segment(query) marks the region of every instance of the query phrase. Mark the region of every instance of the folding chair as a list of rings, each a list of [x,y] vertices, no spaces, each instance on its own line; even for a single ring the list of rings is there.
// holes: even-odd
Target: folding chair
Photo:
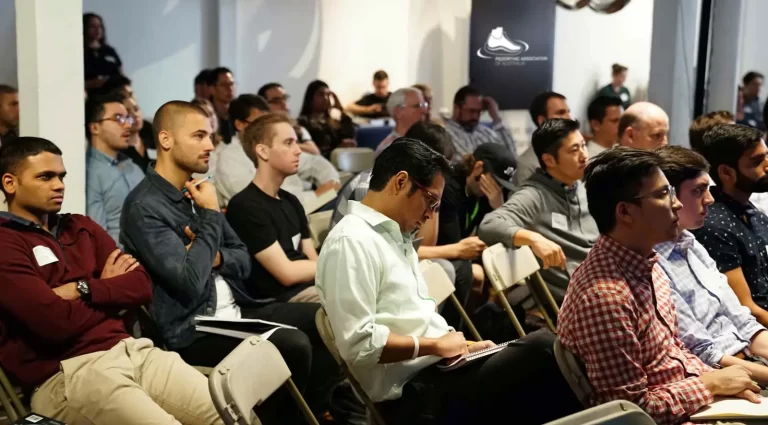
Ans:
[[[419,265],[427,285],[430,297],[434,298],[439,305],[447,299],[450,299],[456,309],[457,309],[476,341],[481,341],[482,339],[479,333],[454,293],[455,289],[444,269],[438,264],[428,260],[422,260]]]
[[[333,215],[333,210],[314,213],[307,216],[308,222],[309,232],[315,248],[318,248],[323,243],[329,232],[331,220]]]
[[[368,417],[368,423],[372,425],[386,425],[374,403],[365,392],[359,382],[354,376],[351,370],[339,353],[338,349],[335,342],[335,337],[325,310],[321,308],[317,311],[315,320],[318,331],[324,343],[336,361],[341,367],[345,374],[358,398],[363,402],[367,409]]]
[[[573,353],[565,348],[562,344],[559,338],[556,338],[554,345],[554,353],[558,367],[574,393],[583,406],[587,407],[591,406],[589,398],[593,391],[588,379],[585,367],[582,361],[576,357]]]
[[[209,388],[215,407],[226,425],[244,425],[261,424],[253,410],[254,406],[259,405],[281,386],[285,384],[296,401],[309,424],[319,425],[304,399],[291,379],[291,372],[277,349],[271,342],[258,336],[252,336],[242,342],[214,368],[209,377]]]
[[[24,405],[21,400],[16,389],[10,382],[1,367],[0,369],[0,401],[8,417],[11,421],[15,421],[22,417],[27,416],[28,410]]]
[[[633,403],[625,400],[615,400],[568,416],[548,423],[545,425],[655,425],[654,421],[648,414]]]
[[[352,148],[337,148],[331,152],[331,161],[336,168],[342,171],[346,171],[352,173],[358,173],[362,171],[373,167],[375,159],[375,153],[373,149],[362,147],[354,147]]]
[[[483,250],[482,258],[484,269],[502,305],[508,314],[519,335],[524,337],[525,333],[516,317],[506,297],[505,292],[512,287],[534,280],[539,284],[554,312],[559,315],[559,308],[551,293],[538,272],[540,267],[532,251],[527,245],[516,249],[507,249],[500,243]],[[554,324],[535,291],[531,287],[531,292],[550,329],[554,332],[556,331]]]
[[[339,173],[339,177],[340,187],[344,187],[346,183],[352,179],[355,175],[355,174],[345,171],[340,171]]]

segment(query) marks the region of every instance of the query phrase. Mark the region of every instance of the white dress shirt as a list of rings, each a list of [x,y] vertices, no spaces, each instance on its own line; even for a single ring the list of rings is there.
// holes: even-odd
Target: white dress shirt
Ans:
[[[439,361],[440,357],[426,356],[396,363],[380,364],[379,360],[391,332],[404,336],[438,338],[453,330],[435,310],[437,302],[428,296],[428,289],[418,266],[418,260],[410,235],[401,233],[399,225],[384,215],[358,202],[349,201],[349,213],[332,229],[324,243],[317,265],[316,286],[323,306],[327,312],[340,353],[370,398],[376,402],[400,398],[403,386],[421,370]]]
[[[218,164],[214,180],[219,198],[220,206],[225,207],[233,196],[245,189],[255,176],[256,168],[250,159],[246,155],[239,137],[235,135],[229,144],[222,148],[218,155]],[[306,190],[304,182],[307,182],[311,189],[311,184],[320,185],[327,182],[340,180],[338,172],[328,160],[319,155],[314,155],[302,152],[300,158],[298,174],[286,177],[281,188],[296,196],[303,203],[316,197],[312,190]]]

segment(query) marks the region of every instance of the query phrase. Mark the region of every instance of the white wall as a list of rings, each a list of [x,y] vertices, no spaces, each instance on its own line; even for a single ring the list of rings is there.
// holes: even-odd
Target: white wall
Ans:
[[[193,78],[201,68],[217,65],[220,57],[227,60],[220,65],[231,67],[235,73],[239,93],[253,92],[268,81],[280,81],[292,96],[290,107],[297,114],[307,83],[316,78],[325,79],[344,103],[351,102],[370,89],[372,72],[382,67],[389,73],[393,89],[421,81],[433,86],[435,109],[450,108],[454,91],[468,80],[468,59],[470,0],[252,0],[84,0],[84,10],[101,14],[105,19],[109,41],[122,57],[127,75],[134,81],[134,89],[145,112],[150,115],[166,100],[191,98]],[[653,1],[633,1],[621,12],[611,15],[597,14],[586,9],[576,12],[557,7],[555,37],[554,90],[566,94],[575,117],[585,120],[587,105],[596,90],[610,81],[610,64],[619,62],[629,66],[628,86],[637,99],[644,98],[648,82]],[[526,111],[507,111],[503,115],[520,140],[527,141],[532,125]],[[0,35],[13,33],[5,20],[6,13],[0,13]],[[0,61],[0,81],[3,76],[3,65]],[[8,39],[2,36],[0,46]]]
[[[741,79],[748,71],[757,71],[768,77],[768,58],[765,47],[765,24],[768,17],[768,1],[762,0],[744,0],[746,10],[744,14],[742,46],[740,67],[739,82],[741,85]],[[761,96],[762,102],[765,101],[768,88],[764,87]]]
[[[190,100],[193,96],[193,79],[201,69],[215,65],[217,60],[217,1],[209,0],[83,0],[83,11],[97,13],[104,18],[108,41],[117,51],[123,61],[125,74],[133,81],[133,88],[141,106],[147,115],[153,115],[157,108],[169,100]]]

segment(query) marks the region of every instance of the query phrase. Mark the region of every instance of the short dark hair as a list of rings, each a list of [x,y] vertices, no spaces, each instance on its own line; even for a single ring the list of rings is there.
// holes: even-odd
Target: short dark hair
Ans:
[[[198,114],[209,120],[209,116],[205,109],[190,102],[177,100],[167,102],[160,107],[154,115],[154,119],[152,124],[153,136],[157,143],[159,133],[163,131],[168,131],[174,124],[179,115]]]
[[[482,93],[474,87],[468,85],[462,87],[456,92],[454,96],[453,103],[455,105],[462,106],[465,102],[467,97],[478,96],[482,96]]]
[[[567,98],[561,94],[551,91],[546,91],[548,92],[541,93],[535,96],[529,108],[529,112],[531,117],[534,124],[538,126],[537,119],[540,116],[544,116],[546,119],[547,113],[547,109],[548,101],[552,98],[557,98],[565,100]]]
[[[369,190],[376,191],[382,191],[392,177],[401,171],[407,172],[410,178],[426,188],[432,185],[437,175],[450,176],[451,168],[449,163],[444,156],[418,140],[401,137],[396,140],[376,158],[372,172],[369,186]],[[412,192],[417,188],[414,184]]]
[[[267,91],[268,91],[275,88],[280,88],[284,87],[280,84],[276,82],[272,82],[265,84],[259,88],[257,94],[263,98],[266,99],[266,95]]]
[[[643,179],[653,174],[654,170],[660,167],[663,162],[661,156],[656,152],[621,146],[617,146],[602,152],[589,161],[584,173],[584,182],[587,193],[588,208],[597,225],[600,234],[606,234],[612,231],[616,224],[616,208],[619,203],[630,201],[639,194],[643,184]]]
[[[764,79],[764,78],[763,74],[753,71],[751,71],[744,75],[744,76],[742,81],[744,85],[747,85],[757,78]]]
[[[544,121],[541,126],[533,132],[531,141],[532,147],[542,169],[546,168],[542,158],[544,154],[551,154],[556,160],[558,157],[558,151],[561,146],[564,139],[573,132],[579,130],[580,126],[579,121],[568,119],[557,118]]]
[[[221,74],[224,74],[228,73],[233,74],[231,70],[225,67],[219,67],[212,69],[210,74],[209,76],[210,80],[209,81],[209,85],[216,85]]]
[[[256,167],[258,164],[258,157],[255,152],[256,145],[263,144],[271,147],[271,140],[274,136],[273,128],[275,124],[286,123],[293,126],[293,121],[289,118],[281,114],[268,113],[259,117],[246,127],[241,140],[243,148],[246,154]]]
[[[375,81],[379,81],[386,80],[389,78],[387,73],[383,70],[377,70],[373,75],[373,80]]]
[[[99,89],[95,90],[95,95],[109,95],[115,93],[120,93],[124,90],[125,86],[131,86],[132,82],[129,78],[121,74],[117,74],[109,77],[105,82]]]
[[[452,140],[448,132],[441,126],[437,124],[420,121],[412,125],[405,134],[404,137],[420,141],[444,156],[450,161],[455,154]]]
[[[719,177],[718,169],[720,165],[726,165],[738,171],[738,161],[745,152],[751,149],[763,139],[764,135],[760,130],[747,126],[736,124],[722,124],[714,127],[705,133],[702,146],[701,153],[709,163],[712,170],[711,177],[717,185],[721,185],[722,183]]]
[[[629,69],[627,67],[617,63],[616,63],[612,65],[612,75],[616,75],[626,71]]]
[[[663,161],[660,167],[670,184],[679,191],[682,183],[687,180],[697,178],[703,173],[708,173],[709,169],[709,164],[703,156],[693,150],[678,146],[668,145],[655,150],[660,155]]]
[[[229,117],[233,124],[235,119],[237,120],[245,122],[250,115],[252,109],[257,109],[264,112],[269,112],[269,106],[265,99],[260,96],[252,94],[243,94],[232,100],[228,109]]]
[[[117,92],[108,94],[91,96],[90,95],[86,103],[85,113],[86,137],[90,140],[91,136],[89,124],[98,122],[104,118],[105,106],[110,103],[116,103],[123,104],[125,97],[121,94]]]
[[[598,96],[588,105],[587,114],[588,121],[596,121],[602,123],[606,115],[606,112],[609,107],[622,107],[622,102],[620,98],[616,96]]]
[[[15,87],[9,86],[11,85],[0,84],[0,95],[10,94],[14,94],[19,92],[18,91]]]
[[[209,85],[209,84],[211,69],[202,69],[197,75],[194,80],[194,85]]]
[[[714,127],[721,124],[729,124],[734,122],[734,116],[729,111],[713,111],[694,119],[689,129],[689,144],[692,149],[700,153],[702,152],[704,135],[708,131]]]
[[[38,137],[22,136],[8,142],[4,143],[0,147],[0,177],[7,173],[18,173],[18,169],[26,158],[46,152],[61,156],[62,152],[54,143],[46,139]],[[4,187],[0,184],[3,193],[7,196],[5,192]]]

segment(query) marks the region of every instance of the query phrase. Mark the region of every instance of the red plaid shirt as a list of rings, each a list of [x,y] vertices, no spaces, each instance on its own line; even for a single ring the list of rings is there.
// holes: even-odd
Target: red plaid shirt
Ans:
[[[595,405],[618,399],[631,401],[643,409],[659,424],[676,424],[684,421],[692,414],[713,401],[713,396],[697,376],[712,369],[685,349],[678,337],[676,314],[670,295],[669,281],[657,263],[657,255],[645,258],[605,236],[600,237],[586,259],[573,274],[560,313],[558,331],[563,344],[585,362],[589,381],[595,390],[591,402]]]

